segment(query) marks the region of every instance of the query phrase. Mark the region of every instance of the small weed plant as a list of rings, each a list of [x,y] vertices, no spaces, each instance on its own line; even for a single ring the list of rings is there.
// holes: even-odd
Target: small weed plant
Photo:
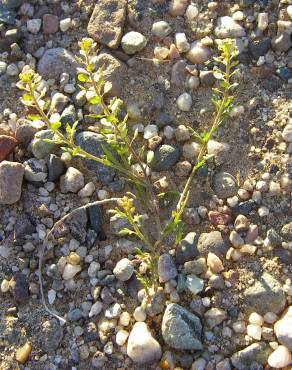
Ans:
[[[103,147],[104,155],[97,157],[85,151],[75,143],[74,139],[79,122],[77,120],[73,125],[52,121],[52,115],[56,112],[51,100],[47,97],[48,93],[47,89],[42,82],[42,77],[32,70],[28,69],[21,72],[18,87],[24,91],[21,100],[28,110],[36,113],[27,115],[28,120],[42,120],[53,133],[55,138],[53,142],[72,155],[95,161],[116,170],[129,184],[131,191],[117,200],[117,205],[111,212],[127,222],[129,226],[120,231],[120,236],[131,236],[139,239],[143,247],[136,250],[137,257],[147,267],[143,273],[136,271],[137,276],[148,293],[156,291],[159,286],[158,267],[158,262],[167,238],[171,236],[175,236],[174,249],[183,237],[183,225],[182,216],[188,201],[193,180],[198,170],[207,165],[209,157],[207,147],[210,140],[229,115],[233,107],[233,99],[232,91],[236,84],[232,83],[232,78],[237,72],[236,49],[231,41],[223,42],[219,47],[219,56],[214,59],[217,65],[214,69],[214,76],[218,80],[217,87],[213,89],[213,95],[212,99],[215,109],[214,115],[207,132],[197,132],[190,126],[191,139],[199,144],[199,153],[195,160],[189,176],[186,181],[183,189],[169,215],[167,222],[162,222],[160,200],[168,193],[157,193],[150,176],[150,169],[154,156],[154,151],[147,151],[139,141],[139,133],[128,130],[128,115],[120,115],[123,104],[122,100],[116,97],[109,100],[107,96],[112,87],[111,83],[103,79],[103,69],[97,69],[93,59],[96,54],[96,45],[92,39],[85,38],[79,43],[80,49],[80,56],[78,60],[81,66],[77,75],[80,84],[80,88],[85,90],[89,104],[101,106],[101,115],[91,114],[90,117],[98,121],[101,127],[99,131],[107,145]],[[156,231],[151,234],[146,231],[145,220],[145,213],[154,220]]]

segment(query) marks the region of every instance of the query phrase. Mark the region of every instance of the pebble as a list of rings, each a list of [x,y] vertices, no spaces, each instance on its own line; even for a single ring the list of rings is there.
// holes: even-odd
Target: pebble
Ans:
[[[208,61],[210,58],[212,54],[211,50],[206,46],[201,43],[201,41],[194,41],[190,46],[190,50],[188,51],[186,55],[186,59],[195,64],[202,64]]]
[[[116,335],[116,342],[119,346],[123,346],[126,342],[129,335],[129,334],[126,330],[122,329],[118,331]]]
[[[212,253],[208,253],[207,260],[207,266],[215,273],[219,273],[223,271],[224,269],[224,267],[221,260],[220,259],[216,254]]]
[[[185,33],[180,32],[175,34],[175,43],[177,48],[180,53],[184,53],[190,50],[190,45],[188,41]]]
[[[31,143],[31,147],[32,153],[33,153],[35,158],[40,159],[41,159],[52,153],[57,149],[57,145],[54,143],[49,142],[45,142],[44,139],[48,139],[53,141],[57,139],[55,135],[52,131],[48,130],[42,130],[37,132],[34,136],[34,138]]]
[[[286,142],[291,143],[292,141],[292,124],[288,124],[284,129],[282,133],[282,137]]]
[[[213,179],[212,187],[216,195],[221,199],[225,199],[233,196],[237,194],[237,188],[236,179],[230,174],[226,172],[217,172]]]
[[[72,26],[72,22],[71,18],[67,18],[60,20],[59,25],[61,31],[64,32],[68,31],[71,27]]]
[[[199,238],[197,247],[199,252],[203,255],[207,255],[210,251],[211,252],[215,254],[219,257],[224,256],[228,249],[228,246],[224,241],[220,232],[218,231],[212,231],[208,233],[202,233]]]
[[[144,130],[144,139],[148,140],[152,138],[157,136],[158,134],[158,127],[156,125],[150,124],[146,126]]]
[[[206,369],[207,361],[203,358],[199,357],[201,358],[199,358],[193,362],[191,369],[192,370],[204,370]]]
[[[165,342],[172,348],[179,350],[202,350],[203,348],[201,341],[201,336],[202,326],[199,318],[198,317],[179,305],[174,303],[167,306],[163,316],[162,323],[162,335]]]
[[[114,303],[114,304],[108,307],[105,311],[105,317],[109,319],[111,319],[118,318],[120,315],[122,311],[121,305],[118,303]]]
[[[242,37],[246,35],[244,28],[239,24],[232,18],[228,16],[218,17],[214,32],[217,38],[223,39],[230,38],[237,38]]]
[[[258,343],[254,343],[240,351],[233,354],[231,358],[232,365],[237,369],[241,370],[250,369],[253,363],[257,363],[261,365],[264,365],[267,361],[267,359],[271,351],[269,347],[264,342],[260,342]]]
[[[216,326],[221,324],[227,317],[226,313],[224,310],[217,308],[214,307],[210,309],[205,313],[206,322],[210,328],[214,328]]]
[[[167,171],[171,169],[177,162],[179,158],[180,154],[179,150],[176,146],[164,144],[164,145],[159,146],[154,152],[154,157],[152,162],[151,163],[151,168],[155,171]]]
[[[53,34],[57,32],[58,32],[59,21],[58,16],[51,14],[45,14],[43,17],[43,30],[44,34]]]
[[[146,47],[147,43],[147,38],[146,40],[145,36],[138,32],[134,31],[130,31],[124,35],[121,41],[121,45],[125,53],[129,55],[132,55],[142,50]]]
[[[177,105],[180,110],[186,112],[190,111],[192,106],[192,98],[190,94],[185,92],[186,93],[181,94],[177,99]]]
[[[60,180],[60,184],[61,192],[65,193],[69,192],[76,193],[84,187],[84,177],[82,173],[78,170],[73,167],[69,167],[66,172],[65,175],[62,176]]]
[[[26,343],[16,351],[15,357],[18,363],[25,364],[28,360],[32,351],[32,347],[30,343],[28,342]]]
[[[154,22],[152,26],[152,33],[156,36],[160,38],[163,38],[169,35],[172,31],[172,29],[170,25],[165,21],[156,21],[158,22]]]
[[[251,313],[249,317],[249,321],[251,324],[255,324],[261,326],[262,326],[264,322],[264,318],[262,316],[255,312]]]
[[[262,335],[262,331],[261,326],[254,324],[249,324],[251,325],[247,325],[247,335],[254,339],[259,340],[260,340]]]
[[[177,141],[181,142],[186,141],[190,139],[190,134],[188,128],[184,125],[180,125],[176,128],[175,132],[175,136]]]
[[[78,192],[78,196],[84,198],[84,197],[88,197],[92,196],[95,191],[95,186],[93,182],[89,182]]]
[[[162,284],[170,280],[175,278],[177,275],[177,270],[174,262],[172,258],[169,254],[161,254],[158,260],[158,270],[159,280]]]
[[[198,14],[199,16],[199,11],[196,5],[195,4],[191,4],[189,5],[188,6],[186,10],[185,15],[185,16],[188,21],[192,21],[197,18]]]
[[[170,15],[174,17],[178,16],[182,16],[185,14],[188,4],[189,1],[187,0],[171,0],[169,7],[169,11]]]
[[[63,272],[62,276],[64,280],[69,280],[71,279],[78,273],[83,269],[80,268],[82,267],[78,265],[66,264]]]
[[[274,324],[277,320],[277,315],[275,313],[271,312],[266,312],[268,313],[265,313],[264,317],[264,321],[269,324]]]
[[[233,231],[235,230],[231,231],[229,238],[230,241],[235,248],[238,248],[242,246],[243,244],[244,246],[244,241],[242,237],[235,231]]]
[[[258,16],[258,26],[259,30],[264,31],[265,31],[268,26],[269,22],[268,15],[268,13],[259,13]]]
[[[292,362],[292,356],[288,348],[284,346],[281,345],[270,355],[268,359],[268,363],[272,368],[281,369],[291,364]]]
[[[131,315],[127,312],[125,311],[121,313],[119,320],[119,324],[123,326],[128,326],[130,322],[131,318]]]
[[[292,306],[290,306],[287,312],[280,320],[275,323],[274,327],[274,331],[276,335],[279,342],[280,343],[285,346],[291,351],[292,351]]]
[[[42,20],[37,18],[38,19],[31,19],[27,21],[27,28],[29,32],[33,34],[37,34],[40,30],[42,22]]]
[[[146,317],[146,313],[145,310],[141,307],[136,307],[133,314],[134,319],[138,322],[143,322],[145,321],[147,316]]]
[[[199,278],[195,275],[188,275],[186,279],[186,286],[192,294],[196,295],[202,291],[203,291],[204,287],[204,280],[203,280]]]
[[[143,322],[136,322],[133,327],[131,331],[128,339],[127,350],[127,354],[132,360],[134,362],[140,365],[151,364],[157,361],[159,361],[162,355],[161,345],[154,339],[147,325]]]
[[[100,314],[103,308],[103,303],[98,301],[94,303],[91,307],[89,314],[88,313],[89,318],[96,316]]]
[[[2,161],[0,164],[0,204],[7,204],[5,205],[13,204],[19,201],[22,191],[22,185],[24,173],[24,167],[22,164],[15,162]]]
[[[194,232],[190,232],[183,238],[179,244],[176,249],[176,261],[178,264],[182,264],[193,259],[198,256],[197,244],[198,240],[198,235]]]
[[[0,162],[1,162],[11,153],[12,153],[18,142],[17,141],[14,137],[6,135],[0,135]]]
[[[125,258],[123,258],[117,263],[113,271],[114,274],[118,280],[122,281],[126,281],[130,279],[133,274],[134,270],[134,267],[132,263],[129,259]]]

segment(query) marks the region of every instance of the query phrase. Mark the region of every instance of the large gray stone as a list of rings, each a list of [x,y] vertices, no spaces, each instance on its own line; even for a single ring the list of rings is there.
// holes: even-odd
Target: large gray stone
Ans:
[[[286,224],[282,227],[281,231],[283,238],[287,240],[288,241],[292,241],[292,222]]]
[[[219,198],[224,199],[231,197],[237,194],[237,187],[236,180],[233,176],[226,172],[220,172],[216,174],[215,175],[213,181],[212,187],[215,193]]]
[[[244,303],[246,307],[246,311],[250,313],[255,311],[256,312],[263,315],[268,312],[280,313],[284,309],[286,301],[285,294],[279,282],[272,276],[268,273],[264,272],[260,278],[255,282],[253,286],[247,288],[244,292]]]
[[[32,152],[37,159],[41,159],[52,153],[57,149],[57,145],[53,142],[54,143],[47,142],[45,141],[46,139],[54,141],[58,139],[57,138],[54,133],[50,130],[41,130],[35,134],[34,138],[31,143],[31,148]]]
[[[89,22],[87,29],[88,33],[92,38],[100,43],[105,45],[111,48],[117,48],[119,45],[126,16],[126,0],[99,0],[95,6]]]
[[[194,232],[190,232],[190,233],[186,235],[184,239],[182,239],[176,249],[176,262],[180,264],[183,264],[188,261],[192,260],[199,255],[197,247],[198,237],[198,235]]]
[[[254,343],[240,351],[236,352],[231,358],[232,365],[237,369],[242,370],[248,370],[253,363],[257,363],[263,366],[267,361],[268,357],[272,350],[266,343],[262,342],[257,342],[259,343]]]
[[[225,39],[226,38],[234,38],[241,37],[245,36],[246,33],[243,27],[230,17],[228,16],[222,16],[224,17],[220,17],[217,19],[217,23],[214,32],[217,38]]]
[[[77,70],[78,64],[74,57],[70,52],[63,48],[59,47],[60,48],[55,48],[49,49],[45,52],[39,61],[37,69],[39,74],[46,79],[59,79],[60,75],[65,72],[75,76]]]
[[[80,146],[84,150],[89,153],[97,157],[101,157],[104,155],[103,146],[109,149],[108,145],[103,139],[102,135],[87,131],[85,131],[76,135],[76,144]],[[92,160],[86,159],[82,159],[86,166],[89,170],[94,171],[98,179],[102,185],[107,185],[113,181],[116,171],[111,168],[99,163]]]
[[[292,306],[290,306],[287,312],[281,320],[277,321],[274,327],[274,331],[276,335],[278,340],[281,344],[285,346],[291,351],[292,351]]]
[[[202,233],[199,238],[197,247],[200,254],[205,255],[206,255],[210,252],[215,254],[218,256],[224,256],[228,249],[228,245],[227,244],[223,239],[221,233],[218,231],[212,231],[208,233]]]
[[[175,349],[182,350],[202,350],[203,348],[201,341],[201,336],[202,326],[199,318],[181,306],[177,304],[169,304],[166,309],[163,317],[162,326],[162,335],[166,343],[171,347]]]

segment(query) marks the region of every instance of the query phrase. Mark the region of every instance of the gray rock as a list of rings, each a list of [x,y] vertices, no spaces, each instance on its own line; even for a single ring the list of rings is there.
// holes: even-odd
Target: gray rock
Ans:
[[[269,50],[271,47],[271,39],[267,37],[261,40],[256,40],[250,43],[249,45],[249,49],[253,59],[257,60],[260,56],[264,56]]]
[[[25,237],[34,233],[35,231],[35,227],[31,222],[28,216],[24,213],[17,217],[14,227],[14,241],[18,244],[25,241]]]
[[[45,142],[44,139],[55,140],[56,140],[56,138],[53,132],[49,130],[41,130],[35,134],[34,138],[31,143],[31,148],[32,152],[37,159],[41,159],[45,157],[53,152],[57,149],[57,145],[54,143]]]
[[[188,275],[186,279],[186,287],[192,294],[196,295],[201,292],[204,288],[204,281],[196,276],[197,275]]]
[[[0,5],[0,22],[1,22],[8,25],[13,25],[15,24],[15,20],[16,14],[13,10],[8,9],[1,4]],[[5,45],[4,42],[3,44]]]
[[[80,320],[83,316],[82,311],[78,308],[76,308],[68,312],[67,317],[68,320],[71,321],[76,321]]]
[[[22,164],[14,162],[2,161],[0,164],[0,205],[3,204],[7,205],[16,203],[20,199],[22,191],[22,185],[24,173],[24,167]]]
[[[112,85],[111,89],[107,92],[106,96],[117,96],[121,95],[124,77],[127,71],[126,65],[116,58],[110,54],[105,52],[100,54],[96,57],[94,61],[97,69],[103,67],[103,78],[105,81],[109,81]]]
[[[288,51],[291,47],[292,46],[292,42],[289,34],[285,32],[279,35],[275,36],[272,40],[272,46],[273,50],[280,52],[284,52]]]
[[[15,136],[17,140],[27,146],[37,132],[45,127],[44,123],[40,121],[31,121],[24,119],[19,119],[17,122]]]
[[[59,47],[60,48],[55,48],[49,49],[45,52],[39,61],[37,69],[39,74],[46,79],[59,79],[60,75],[65,72],[75,76],[77,70],[78,64],[74,57],[70,52],[63,48]]]
[[[288,241],[292,241],[292,222],[286,224],[282,227],[281,231],[283,238]]]
[[[15,300],[19,303],[26,303],[29,299],[29,286],[27,278],[23,273],[17,272],[19,273],[16,273],[14,278],[15,280],[15,285],[13,289],[13,295]]]
[[[241,370],[245,370],[250,369],[250,366],[255,362],[259,364],[264,365],[267,361],[268,357],[272,350],[266,343],[262,342],[257,342],[259,343],[254,343],[244,349],[240,351],[235,353],[231,358],[232,365],[237,369]]]
[[[63,338],[63,328],[62,328],[57,320],[53,319],[54,320],[46,321],[42,324],[41,331],[42,335],[39,336],[40,344],[41,349],[46,353],[51,355],[55,354],[56,349],[58,348]]]
[[[158,270],[159,280],[162,284],[170,280],[175,278],[177,275],[177,271],[176,267],[172,258],[169,254],[163,254],[159,257],[158,264]]]
[[[82,209],[80,209],[72,214],[66,221],[66,224],[68,227],[72,236],[73,237],[81,243],[84,243],[86,238],[86,228],[88,220],[87,214],[86,210]]]
[[[214,76],[214,75],[213,71],[200,71],[200,74],[199,74],[201,85],[205,87],[211,87],[215,84],[216,80]]]
[[[213,179],[212,187],[216,195],[221,199],[225,199],[233,196],[237,194],[237,187],[236,180],[233,176],[228,173],[224,172],[218,172],[220,173],[216,173]]]
[[[273,247],[280,247],[282,242],[280,235],[277,233],[275,229],[269,229],[267,233],[267,237],[270,243]]]
[[[71,127],[77,119],[76,111],[74,105],[70,104],[72,105],[67,106],[63,111],[61,115],[60,121],[64,126],[65,127],[67,123],[68,123]]]
[[[190,232],[192,233],[187,234],[185,238],[181,240],[179,244],[176,249],[176,254],[175,259],[178,264],[182,264],[193,259],[198,256],[197,244],[198,240],[198,235],[194,232]]]
[[[134,31],[130,31],[124,35],[121,41],[121,45],[125,53],[131,55],[136,53],[144,49],[147,43],[147,40],[144,35],[143,35],[139,32]]]
[[[246,311],[250,313],[252,312],[256,312],[263,315],[267,312],[273,312],[277,314],[283,310],[285,306],[286,301],[285,294],[279,282],[272,276],[265,271],[260,278],[255,282],[253,286],[247,288],[244,292],[244,302],[246,307]]]
[[[70,99],[65,95],[61,93],[57,92],[53,94],[51,102],[51,106],[50,107],[54,108],[60,113],[66,106],[69,103]]]
[[[104,141],[102,135],[87,131],[79,133],[76,137],[76,144],[80,146],[84,150],[89,153],[95,156],[100,157],[104,154],[102,147],[103,146],[107,147],[107,149],[110,149]],[[104,165],[88,159],[82,159],[88,169],[95,172],[97,177],[99,181],[102,185],[107,185],[112,182],[115,176],[116,171],[109,167],[104,166]]]
[[[162,291],[158,291],[154,294],[155,295],[150,297],[150,300],[147,301],[148,303],[146,307],[146,314],[152,317],[156,316],[163,312],[165,306],[165,302],[166,298],[164,292]]]
[[[205,258],[199,258],[196,260],[184,262],[184,272],[187,274],[192,274],[199,275],[206,272],[207,271],[207,267]]]
[[[201,336],[202,326],[199,318],[184,308],[177,304],[169,304],[167,307],[163,316],[162,325],[162,335],[165,342],[171,347],[178,350],[202,350],[203,348],[201,341]]]
[[[126,4],[127,4],[125,0],[100,0],[95,6],[89,22],[87,29],[89,36],[93,38],[94,40],[111,48],[116,48],[119,46],[122,34],[124,24],[126,16]]]
[[[64,163],[60,158],[53,154],[50,154],[48,158],[47,164],[48,170],[48,181],[53,182],[54,182],[58,181],[62,174],[63,175],[66,169]]]
[[[218,231],[212,231],[208,233],[202,233],[199,238],[197,247],[200,254],[205,255],[207,255],[210,251],[218,256],[224,256],[228,249],[228,246],[223,239],[221,233]]]
[[[175,146],[171,145],[161,145],[155,150],[154,154],[154,158],[151,164],[152,169],[155,171],[167,171],[171,169],[178,161],[179,159],[180,153],[179,149]]]
[[[24,177],[26,181],[34,183],[44,183],[48,180],[47,179],[48,172],[46,164],[44,160],[39,160],[35,158],[30,158],[30,159],[24,162]]]
[[[246,35],[244,28],[230,17],[228,16],[222,16],[224,17],[220,17],[217,19],[217,23],[214,32],[217,38],[225,39],[226,38],[233,38],[242,37]]]
[[[225,311],[221,309],[214,307],[210,309],[204,314],[207,323],[210,328],[214,328],[216,326],[221,324],[227,317],[227,315]]]

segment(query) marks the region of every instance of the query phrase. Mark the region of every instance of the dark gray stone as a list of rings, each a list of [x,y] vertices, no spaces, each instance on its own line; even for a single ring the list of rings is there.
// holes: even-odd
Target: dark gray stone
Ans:
[[[202,326],[199,318],[181,306],[177,304],[169,304],[167,307],[163,316],[162,325],[162,334],[163,338],[167,345],[175,349],[180,350],[202,350],[203,348],[201,341],[201,336]]]
[[[104,155],[103,146],[110,150],[110,148],[103,138],[102,135],[87,131],[85,131],[76,135],[76,144],[80,146],[84,150],[89,153],[95,156],[100,157]],[[95,172],[99,181],[103,185],[107,185],[112,182],[115,176],[116,171],[109,167],[104,166],[104,165],[94,161],[93,160],[83,159],[83,161],[88,169]],[[114,153],[113,151],[113,155],[117,155]]]
[[[8,9],[13,9],[18,7],[22,5],[25,1],[26,0],[2,0],[2,5]]]
[[[48,158],[47,164],[48,168],[48,181],[53,182],[54,182],[58,181],[61,176],[65,173],[66,168],[63,161],[60,158],[53,154],[50,154]]]
[[[281,242],[282,242],[280,235],[277,233],[275,229],[269,229],[267,233],[267,237],[270,243],[273,247],[277,247],[281,246]]]
[[[180,153],[179,149],[175,146],[171,145],[161,145],[156,150],[155,149],[153,162],[151,164],[151,168],[155,171],[167,171],[171,169],[178,161],[179,159]]]
[[[25,236],[31,236],[31,234],[35,232],[35,227],[31,222],[28,216],[24,213],[23,214],[17,217],[14,227],[14,240],[17,244],[24,241]]]
[[[45,321],[42,325],[41,330],[41,334],[43,334],[39,336],[40,344],[41,349],[46,353],[51,355],[55,354],[56,349],[58,348],[63,338],[63,329],[62,327],[57,320],[54,319],[49,321]]]
[[[76,111],[74,105],[70,104],[72,105],[67,106],[63,111],[61,115],[60,121],[64,126],[64,128],[67,123],[71,126],[74,124],[77,119]]]
[[[86,228],[88,220],[87,213],[85,209],[81,209],[74,212],[73,212],[71,216],[66,220],[66,224],[69,228],[71,235],[77,240],[81,243],[84,243],[86,239]]]
[[[102,211],[99,205],[94,205],[87,208],[89,223],[91,227],[97,234],[98,236],[102,231]]]
[[[205,87],[210,87],[214,85],[216,81],[216,78],[214,76],[213,71],[200,71],[200,76],[199,74],[201,85]]]
[[[21,304],[23,303],[27,303],[29,299],[29,286],[27,278],[23,273],[17,272],[14,277],[15,281],[15,285],[13,290],[13,294],[14,298],[17,302]]]
[[[76,321],[80,320],[83,316],[82,311],[78,308],[76,308],[68,312],[67,317],[68,320],[71,321]]]
[[[15,21],[16,13],[12,10],[6,8],[2,5],[0,3],[0,22],[9,25],[14,25],[15,23]],[[0,48],[1,46],[2,42],[1,44],[0,42]]]
[[[179,264],[183,264],[188,261],[192,260],[199,255],[197,247],[198,237],[198,235],[194,232],[190,232],[192,233],[187,234],[184,239],[182,239],[176,249],[176,254],[175,258],[177,263]]]
[[[163,254],[159,257],[158,264],[158,269],[159,281],[163,283],[175,278],[177,275],[177,270],[172,257],[168,254]]]
[[[286,67],[281,67],[279,70],[279,75],[282,80],[286,82],[288,82],[288,80],[292,78],[292,68]]]
[[[220,232],[218,231],[211,231],[213,232],[206,233],[202,233],[199,238],[197,249],[198,247],[198,252],[203,255],[207,255],[210,251],[211,252],[221,257],[225,255],[228,249],[228,244],[224,241]]]
[[[269,50],[271,47],[271,39],[269,38],[264,38],[266,39],[258,40],[254,41],[249,44],[249,49],[251,54],[253,58],[257,60],[260,56],[264,56]]]
[[[280,283],[272,276],[268,273],[264,272],[260,278],[255,282],[253,286],[247,288],[244,292],[244,299],[245,309],[247,313],[256,312],[263,315],[267,312],[273,312],[277,314],[281,312],[285,307],[286,299],[285,294]]]

